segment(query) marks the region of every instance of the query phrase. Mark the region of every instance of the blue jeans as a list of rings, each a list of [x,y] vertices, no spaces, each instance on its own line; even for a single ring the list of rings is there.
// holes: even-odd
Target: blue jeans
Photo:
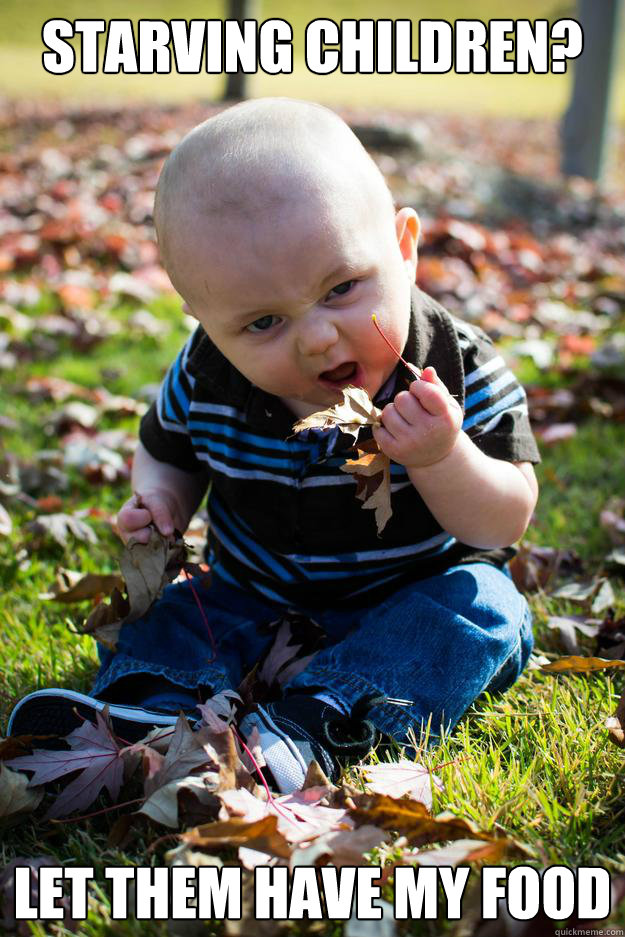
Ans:
[[[431,736],[452,728],[482,691],[503,691],[516,680],[528,660],[533,644],[530,609],[506,572],[483,562],[452,567],[440,575],[405,585],[380,604],[370,607],[319,610],[297,609],[319,623],[327,634],[326,645],[303,670],[284,687],[285,692],[315,686],[349,708],[365,695],[380,695],[412,701],[407,708],[384,702],[372,708],[368,716],[380,731],[406,743],[408,729],[413,728],[417,736],[431,718]],[[192,689],[203,687],[203,696],[235,688],[273,639],[256,626],[278,620],[285,608],[232,587],[215,576],[209,588],[195,584],[217,645],[217,658],[210,663],[211,648],[206,627],[188,582],[170,585],[146,616],[122,628],[116,653],[104,650],[93,693],[97,697],[130,703],[139,701],[123,696],[123,688],[140,684],[126,678],[158,676],[176,685]]]

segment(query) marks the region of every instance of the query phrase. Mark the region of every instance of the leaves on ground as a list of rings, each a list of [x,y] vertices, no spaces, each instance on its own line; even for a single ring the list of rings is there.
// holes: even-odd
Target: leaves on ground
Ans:
[[[43,785],[75,772],[81,772],[62,791],[44,816],[48,819],[62,817],[88,806],[94,801],[103,788],[107,789],[113,800],[117,799],[123,778],[123,749],[112,733],[108,714],[96,712],[96,726],[87,720],[65,738],[71,750],[43,749],[35,750],[32,755],[26,755],[4,762],[10,767],[34,772],[30,782],[30,786]]]

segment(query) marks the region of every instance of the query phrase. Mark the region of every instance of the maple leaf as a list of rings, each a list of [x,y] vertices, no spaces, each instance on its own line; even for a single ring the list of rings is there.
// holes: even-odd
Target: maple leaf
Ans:
[[[343,401],[326,410],[319,411],[295,423],[293,429],[295,433],[310,429],[324,429],[338,426],[343,433],[352,434],[356,439],[360,430],[364,425],[376,426],[380,425],[381,410],[374,405],[366,391],[362,388],[349,385],[342,389]]]
[[[390,458],[378,448],[376,441],[372,439],[357,447],[357,458],[348,460],[340,466],[340,470],[354,475],[357,483],[356,497],[363,502],[363,508],[375,510],[375,518],[378,535],[380,535],[392,515],[391,501]]]
[[[123,778],[124,769],[123,750],[112,732],[107,710],[102,713],[96,712],[96,726],[87,720],[65,738],[71,750],[47,750],[35,749],[32,754],[8,760],[5,764],[18,770],[34,771],[29,786],[48,783],[76,771],[81,773],[65,787],[45,815],[45,819],[58,818],[90,805],[106,786],[113,801],[117,799]]]
[[[403,796],[407,796],[424,804],[429,808],[432,806],[432,782],[442,790],[442,784],[436,776],[431,775],[430,771],[425,767],[407,759],[402,759],[398,762],[381,763],[374,765],[363,765],[359,769],[369,790],[373,793],[386,794],[394,798]]]
[[[390,459],[379,448],[374,438],[357,445],[357,459],[349,459],[340,467],[342,471],[354,475],[356,482],[356,497],[363,502],[363,508],[374,510],[378,535],[380,535],[391,516]],[[343,402],[329,409],[315,413],[293,425],[294,432],[299,432],[309,429],[322,429],[338,426],[342,432],[353,435],[356,442],[360,430],[365,426],[379,426],[382,411],[374,405],[366,391],[361,388],[349,386],[343,389]]]

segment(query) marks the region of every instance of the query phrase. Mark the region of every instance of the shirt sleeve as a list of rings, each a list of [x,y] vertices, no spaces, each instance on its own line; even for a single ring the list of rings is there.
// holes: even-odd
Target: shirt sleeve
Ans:
[[[457,329],[463,356],[465,375],[465,411],[462,429],[484,453],[494,458],[515,462],[540,462],[540,454],[531,429],[525,391],[494,346],[490,338],[480,329],[462,323]]]
[[[196,457],[188,428],[188,418],[195,380],[187,368],[189,356],[201,338],[201,332],[198,328],[184,346],[168,370],[160,386],[157,397],[141,420],[139,431],[140,440],[150,454],[159,461],[166,462],[185,471],[205,471],[207,466]]]

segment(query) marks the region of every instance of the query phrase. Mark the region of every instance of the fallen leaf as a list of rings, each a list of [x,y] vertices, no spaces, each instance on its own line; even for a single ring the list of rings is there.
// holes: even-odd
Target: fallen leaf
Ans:
[[[210,741],[211,731],[208,726],[193,732],[185,716],[181,714],[178,718],[165,758],[157,771],[145,780],[145,791],[147,796],[151,796],[156,790],[172,781],[186,777],[199,768],[208,768],[216,774],[219,770],[219,761],[218,756]]]
[[[113,589],[121,590],[124,586],[122,577],[117,574],[102,574],[90,573],[84,574],[78,571],[60,568],[57,572],[56,580],[48,593],[44,593],[39,597],[68,603],[79,602],[110,594]]]
[[[416,763],[402,758],[399,762],[360,766],[359,770],[370,793],[385,794],[395,798],[405,796],[422,803],[431,809],[432,803],[432,782],[442,790],[442,782],[426,768]]]
[[[48,783],[76,771],[81,773],[65,787],[45,815],[45,819],[58,818],[86,807],[94,801],[105,786],[114,802],[117,798],[123,778],[124,766],[122,749],[111,730],[107,710],[102,713],[96,712],[96,726],[87,720],[67,736],[66,740],[71,750],[51,750],[35,749],[32,754],[8,760],[5,764],[16,769],[34,772],[30,782],[31,786]]]
[[[30,786],[27,778],[17,771],[12,770],[4,764],[0,762],[0,830],[19,822],[24,814],[31,812],[38,807],[43,797],[43,788]]]
[[[371,824],[385,830],[391,830],[405,836],[409,844],[416,845],[471,837],[491,842],[495,837],[480,831],[469,821],[451,814],[442,814],[435,818],[424,804],[407,797],[396,799],[384,794],[372,794],[361,798],[357,807],[348,812],[357,825]]]
[[[57,513],[46,515],[40,515],[26,525],[26,529],[32,533],[39,536],[50,537],[63,547],[68,546],[68,539],[70,535],[81,541],[92,543],[97,543],[97,536],[91,527],[77,516],[64,513]]]
[[[490,842],[482,842],[471,839],[459,839],[446,846],[413,852],[407,851],[402,852],[402,860],[409,864],[416,864],[426,866],[449,866],[453,867],[476,861],[484,862],[490,865],[499,865],[513,843],[507,839],[502,837]]]
[[[522,592],[528,593],[541,589],[545,589],[551,581],[564,572],[579,572],[581,568],[581,561],[578,555],[573,551],[522,543],[509,565],[511,574],[516,587]]]
[[[291,869],[298,865],[310,866],[320,864],[320,859],[324,860],[323,864],[329,863],[336,867],[347,866],[358,866],[364,864],[364,854],[390,840],[390,833],[372,825],[365,824],[355,829],[330,831],[319,836],[309,843],[295,849],[292,854],[289,863]]]
[[[580,653],[580,649],[577,639],[577,630],[588,637],[596,637],[599,631],[599,624],[587,624],[584,617],[564,616],[549,616],[546,623],[550,629],[558,632],[563,648],[568,654],[573,655]]]
[[[571,656],[567,656],[558,659],[549,664],[542,666],[543,671],[552,673],[561,672],[579,673],[592,672],[604,669],[625,667],[625,661],[621,660],[613,660],[595,657]]]
[[[196,775],[177,778],[169,781],[154,791],[141,806],[138,812],[161,824],[174,829],[179,828],[179,795],[186,791],[194,794],[198,802],[207,806],[213,806],[212,816],[216,815],[214,790],[216,790],[218,774],[213,771]],[[205,815],[204,820],[210,819]]]
[[[238,818],[232,818],[202,825],[182,834],[180,839],[189,846],[213,847],[218,846],[247,846],[284,858],[290,858],[292,848],[282,834],[278,830],[276,815],[266,815],[261,820],[249,821]]]

